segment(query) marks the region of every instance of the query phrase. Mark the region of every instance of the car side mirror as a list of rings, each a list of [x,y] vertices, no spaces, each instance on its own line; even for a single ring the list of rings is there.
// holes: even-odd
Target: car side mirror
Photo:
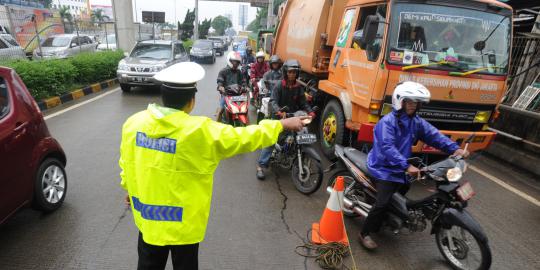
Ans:
[[[355,33],[356,35],[358,32],[357,38],[357,43],[360,47],[361,49],[365,49],[367,45],[373,43],[376,38],[379,23],[380,23],[379,19],[377,15],[369,15],[366,19],[365,23],[362,30],[360,31],[356,31]],[[354,41],[354,36],[353,39]]]
[[[129,53],[128,52],[124,52],[124,56],[127,57],[129,57]]]
[[[77,47],[77,44],[75,43],[71,43],[70,46],[71,48],[76,47]]]

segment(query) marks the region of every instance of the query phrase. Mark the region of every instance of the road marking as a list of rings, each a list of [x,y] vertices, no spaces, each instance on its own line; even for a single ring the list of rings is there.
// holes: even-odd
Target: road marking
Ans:
[[[106,96],[114,93],[120,90],[120,88],[116,88],[116,89],[111,90],[104,93],[95,97],[80,103],[74,105],[65,109],[46,116],[43,118],[46,120],[50,119],[57,116],[69,111],[75,109],[84,105],[102,98]]]
[[[508,184],[502,180],[472,165],[469,165],[469,168],[485,177],[506,189],[512,192],[526,200],[540,207],[540,201],[525,193],[519,190]]]

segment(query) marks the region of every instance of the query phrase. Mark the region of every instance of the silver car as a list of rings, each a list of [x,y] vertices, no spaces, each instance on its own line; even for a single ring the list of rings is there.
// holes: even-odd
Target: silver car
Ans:
[[[9,34],[0,34],[0,60],[4,60],[3,61],[7,60],[24,59],[26,58],[26,54],[22,48],[13,37]]]
[[[61,35],[56,35],[48,38],[43,41],[41,45],[41,52],[39,47],[35,49],[33,53],[34,59],[47,58],[65,58],[84,52],[95,52],[97,45],[89,36],[83,35],[78,36],[74,34],[63,34]]]
[[[130,53],[126,53],[126,57],[119,62],[117,71],[117,75],[122,91],[129,92],[133,86],[154,86],[162,84],[153,78],[155,74],[164,68],[176,63],[189,61],[189,57],[181,41],[147,40],[138,42]]]

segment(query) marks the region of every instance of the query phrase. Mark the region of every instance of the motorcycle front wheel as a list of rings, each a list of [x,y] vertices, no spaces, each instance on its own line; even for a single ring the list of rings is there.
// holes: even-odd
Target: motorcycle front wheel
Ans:
[[[492,261],[491,252],[487,242],[483,242],[468,229],[459,225],[453,224],[451,228],[449,229],[440,228],[436,234],[436,240],[439,250],[443,256],[450,264],[453,269],[460,270],[480,270],[489,269]]]
[[[302,156],[302,173],[300,173],[299,166],[298,158],[295,158],[292,165],[292,179],[295,186],[298,191],[306,195],[311,194],[318,190],[321,185],[323,176],[323,171],[321,163],[307,154],[303,153]]]

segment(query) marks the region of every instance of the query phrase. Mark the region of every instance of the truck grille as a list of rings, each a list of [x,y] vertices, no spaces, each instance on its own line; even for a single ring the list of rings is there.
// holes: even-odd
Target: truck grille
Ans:
[[[148,67],[132,67],[131,66],[130,71],[135,72],[150,72],[150,68]]]

